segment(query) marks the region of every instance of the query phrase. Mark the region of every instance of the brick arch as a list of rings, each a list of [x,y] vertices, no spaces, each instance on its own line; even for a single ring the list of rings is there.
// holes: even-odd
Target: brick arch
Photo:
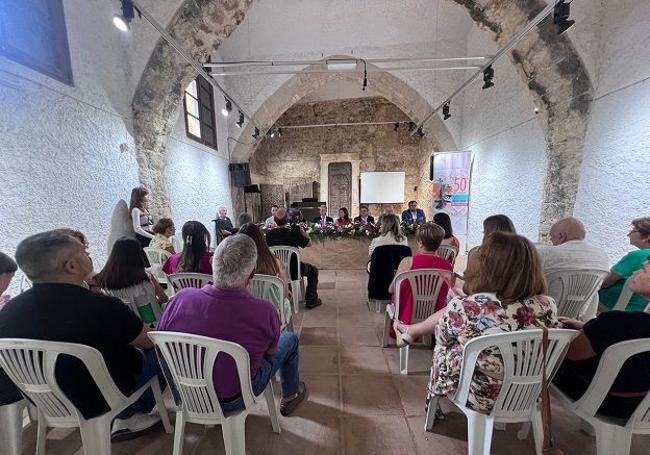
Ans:
[[[160,37],[142,74],[132,100],[133,124],[140,182],[150,189],[152,196],[150,204],[154,213],[170,213],[169,194],[165,179],[166,148],[169,136],[172,130],[176,111],[182,99],[183,88],[196,76],[195,72],[176,52],[168,43]],[[167,28],[168,32],[199,61],[205,62],[210,54],[232,33],[238,24],[242,22],[253,0],[184,0]]]
[[[529,33],[513,52],[509,53],[509,58],[524,81],[540,110],[539,118],[544,132],[546,144],[546,162],[544,192],[540,218],[540,236],[545,237],[554,221],[564,217],[572,215],[577,194],[580,168],[582,161],[585,138],[594,90],[585,66],[567,34],[557,36],[550,17]],[[489,31],[499,46],[504,45],[520,29],[547,6],[546,0],[522,0],[514,1],[492,0],[450,0],[466,8],[473,21],[482,29]]]
[[[302,72],[293,76],[275,91],[258,109],[253,116],[255,122],[262,130],[262,134],[268,129],[272,127],[282,114],[304,97],[316,91],[329,82],[339,80],[358,82],[361,89],[362,75],[358,73],[310,73]],[[376,72],[369,75],[369,86],[376,92],[402,110],[412,121],[419,123],[431,110],[430,104],[411,86],[397,77],[387,72]],[[436,116],[427,123],[424,129],[429,149],[442,150],[456,150],[456,142],[440,118]],[[256,141],[244,141],[238,142],[232,153],[232,160],[238,162],[248,161],[261,141],[261,137]],[[241,137],[250,138],[253,133],[254,127],[249,123],[244,128]],[[311,69],[322,69],[322,64],[316,64],[308,67],[303,71]],[[328,58],[339,57],[351,57],[338,55],[326,57],[323,62]]]

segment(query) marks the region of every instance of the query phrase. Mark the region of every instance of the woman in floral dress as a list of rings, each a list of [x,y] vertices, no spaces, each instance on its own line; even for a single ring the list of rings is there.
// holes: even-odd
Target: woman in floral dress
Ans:
[[[497,232],[487,238],[478,254],[476,267],[471,278],[471,295],[452,298],[446,307],[422,322],[412,325],[405,325],[397,322],[394,326],[404,341],[408,342],[418,336],[429,333],[435,329],[436,339],[427,398],[438,396],[453,396],[459,384],[464,345],[471,339],[483,335],[530,329],[543,326],[550,328],[559,326],[556,305],[553,299],[545,295],[546,285],[537,251],[530,241],[523,237],[513,234]],[[490,412],[500,391],[503,377],[503,364],[497,348],[483,351],[478,359],[471,386],[467,405],[475,411],[486,413]]]

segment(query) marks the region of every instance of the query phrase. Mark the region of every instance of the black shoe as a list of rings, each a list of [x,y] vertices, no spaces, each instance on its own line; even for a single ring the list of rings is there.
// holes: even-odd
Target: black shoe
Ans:
[[[306,308],[308,309],[312,309],[322,305],[322,300],[319,298],[318,297],[315,301],[309,302],[306,303]]]

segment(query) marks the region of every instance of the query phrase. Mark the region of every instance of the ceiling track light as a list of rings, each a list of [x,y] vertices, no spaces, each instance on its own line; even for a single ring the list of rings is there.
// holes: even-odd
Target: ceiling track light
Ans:
[[[451,117],[450,110],[450,102],[448,101],[449,102],[445,103],[442,110],[443,114],[443,119],[446,120],[450,118]]]
[[[362,61],[364,65],[364,71],[363,78],[362,91],[365,91],[368,85],[367,70],[367,64],[365,60],[362,60]]]
[[[236,123],[237,127],[241,128],[239,129],[243,128],[243,123],[244,125],[245,118],[244,114],[240,111],[239,110],[239,115],[238,120]]]
[[[493,79],[495,74],[492,65],[490,65],[484,70],[483,74],[483,78],[484,84],[482,88],[485,90],[494,86]]]
[[[424,137],[425,133],[424,135],[423,127],[421,126],[420,126],[417,131],[418,134],[420,138]]]
[[[277,134],[278,138],[281,138],[282,136],[282,131],[279,127],[277,130]]]
[[[560,2],[555,5],[554,10],[553,18],[553,22],[556,28],[558,35],[562,35],[564,33],[575,24],[575,20],[569,20],[570,14],[570,3],[565,3],[565,0],[561,0]]]
[[[275,130],[271,129],[270,129],[268,133],[268,134],[270,137],[271,138],[275,138],[276,132],[275,134]]]
[[[127,32],[130,27],[129,25],[135,16],[135,10],[137,10],[131,0],[121,0],[121,4],[122,14],[115,14],[113,17],[113,23],[119,30],[123,32]],[[139,10],[138,10],[139,17],[141,14]]]
[[[222,115],[225,117],[227,117],[232,110],[232,103],[229,99],[224,97],[225,101],[225,106],[221,111]]]
[[[408,127],[408,131],[411,132],[415,129],[415,125],[416,126],[414,122],[409,122]]]
[[[394,127],[394,131],[398,131],[399,127],[400,123],[399,125],[399,122],[395,122]]]
[[[260,134],[259,128],[255,127],[254,132],[252,135],[253,138],[257,140]]]

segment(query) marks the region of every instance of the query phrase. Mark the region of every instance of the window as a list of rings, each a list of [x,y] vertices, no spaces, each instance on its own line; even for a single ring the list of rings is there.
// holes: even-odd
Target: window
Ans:
[[[19,1],[0,1],[0,54],[18,63],[22,64],[69,85],[73,85],[73,80],[62,0],[21,0]]]
[[[213,88],[202,76],[199,76],[189,84],[185,91],[184,98],[184,108],[187,136],[203,144],[212,148],[217,149],[217,144],[215,118],[215,110]]]

